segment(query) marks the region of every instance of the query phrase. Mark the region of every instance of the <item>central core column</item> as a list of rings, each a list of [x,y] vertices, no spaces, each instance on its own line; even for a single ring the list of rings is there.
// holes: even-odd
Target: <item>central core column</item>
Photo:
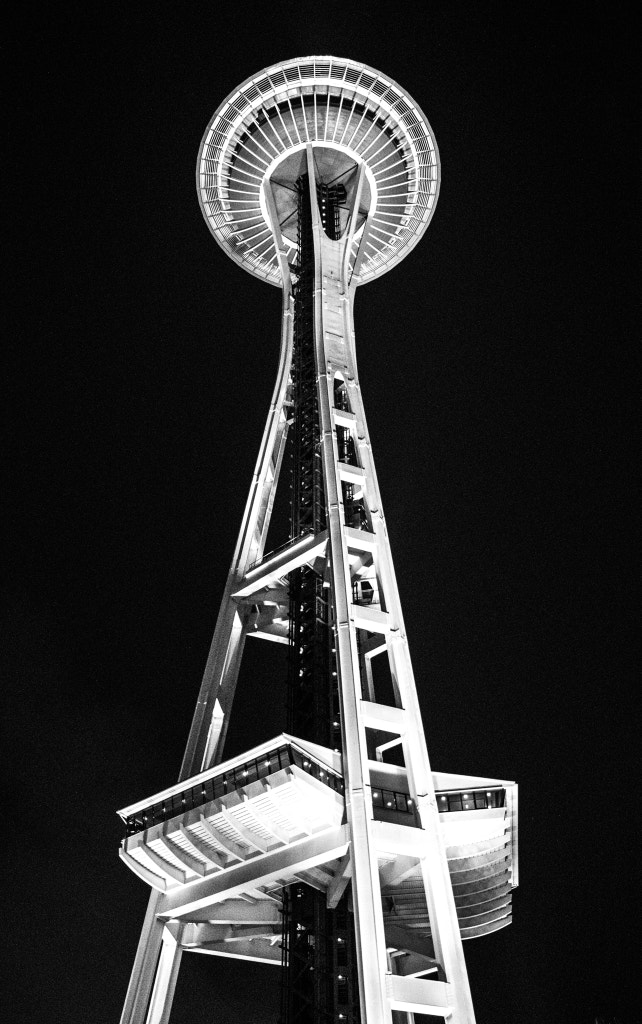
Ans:
[[[360,1024],[359,997],[354,922],[349,891],[333,910],[327,907],[326,894],[302,883],[284,890],[282,1024],[340,1020]],[[297,279],[294,288],[294,342],[292,372],[293,421],[290,432],[291,477],[290,538],[323,532],[327,524],[315,355],[314,318],[315,259],[308,174],[302,174],[296,181],[298,254]],[[328,565],[303,566],[290,574],[290,638],[287,698],[287,731],[294,735],[337,750],[342,750],[340,705]],[[341,230],[341,204],[346,199],[346,186],[318,185],[317,190],[319,212],[329,237],[337,238]]]

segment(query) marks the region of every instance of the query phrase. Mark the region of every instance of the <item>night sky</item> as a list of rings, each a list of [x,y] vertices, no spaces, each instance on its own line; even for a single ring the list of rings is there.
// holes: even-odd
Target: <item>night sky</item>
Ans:
[[[5,168],[13,235],[7,247],[10,265],[9,530],[3,630],[7,775],[4,894],[10,982],[3,1020],[111,1024],[119,1017],[149,890],[118,861],[119,808],[173,784],[176,778],[271,396],[279,344],[280,295],[228,260],[209,234],[197,202],[193,173],[202,133],[218,104],[245,78],[280,59],[330,53],[368,63],[398,81],[424,109],[440,147],[443,181],[435,216],[423,240],[400,266],[357,292],[355,318],[361,382],[434,769],[515,779],[520,785],[520,873],[512,927],[465,946],[478,1024],[593,1024],[596,1014],[637,1022],[633,983],[639,921],[632,906],[638,856],[631,823],[640,801],[633,771],[635,753],[630,493],[635,462],[630,445],[633,347],[629,141],[636,133],[626,104],[632,27],[616,20],[619,5],[347,4],[133,5],[90,14],[85,6],[25,10],[14,52],[14,98],[4,112],[13,140]],[[279,970],[189,954],[184,958],[171,1024],[275,1024]],[[284,648],[249,640],[227,747],[230,756],[283,730]]]

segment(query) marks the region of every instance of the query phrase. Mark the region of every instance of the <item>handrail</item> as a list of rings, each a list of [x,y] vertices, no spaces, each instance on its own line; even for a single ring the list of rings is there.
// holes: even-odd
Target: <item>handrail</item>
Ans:
[[[311,755],[302,753],[290,744],[283,744],[278,747],[191,786],[187,779],[184,789],[165,798],[157,803],[151,803],[125,818],[127,836],[134,835],[151,827],[223,797],[243,787],[293,765],[301,769],[336,792],[344,792],[343,778],[323,763],[312,759]]]
[[[263,563],[300,542],[303,538],[314,535],[312,530],[290,539],[268,552],[263,554],[259,559],[249,565],[246,571],[246,575]]]

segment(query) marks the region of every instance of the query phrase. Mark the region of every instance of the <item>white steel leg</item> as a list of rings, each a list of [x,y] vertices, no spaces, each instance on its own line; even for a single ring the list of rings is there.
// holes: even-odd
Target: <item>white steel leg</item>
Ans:
[[[156,913],[160,895],[156,890],[152,890],[138,945],[125,1001],[121,1017],[121,1024],[143,1024],[151,990],[154,980],[162,939],[163,923],[157,919]]]
[[[180,943],[183,925],[176,921],[171,921],[163,927],[161,952],[147,1018],[145,1024],[168,1024],[170,1017],[172,1003],[177,980],[182,952]]]
[[[247,630],[247,610],[241,610],[232,596],[249,568],[263,553],[288,427],[285,405],[292,355],[292,296],[284,288],[280,361],[277,380],[240,532],[225,590],[189,736],[180,776],[182,780],[217,763],[221,758]]]

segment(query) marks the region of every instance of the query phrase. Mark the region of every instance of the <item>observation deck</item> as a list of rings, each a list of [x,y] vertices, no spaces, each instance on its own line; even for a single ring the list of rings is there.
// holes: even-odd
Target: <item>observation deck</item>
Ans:
[[[351,837],[345,821],[344,790],[340,755],[324,747],[284,734],[241,755],[119,812],[128,832],[119,853],[127,865],[152,887],[165,894],[167,915],[189,923],[185,944],[200,951],[281,963],[281,903],[283,887],[302,881],[325,892],[330,906],[339,898],[349,880],[346,855]],[[462,938],[476,938],[508,925],[511,919],[511,891],[517,884],[517,788],[512,782],[435,772],[433,777]],[[407,956],[409,967],[430,950],[430,925],[421,875],[421,832],[405,769],[378,759],[369,762],[373,811],[385,924],[389,941]]]
[[[197,168],[197,189],[204,216],[215,239],[232,259],[257,277],[280,287],[282,282],[277,245],[284,245],[288,261],[296,257],[296,180],[304,170],[306,145],[313,146],[318,184],[343,188],[346,221],[361,164],[365,164],[366,183],[361,195],[357,222],[359,229],[353,243],[349,264],[352,268],[362,241],[364,250],[356,283],[364,283],[392,269],[420,239],[432,216],[438,196],[440,176],[437,146],[430,125],[418,105],[392,80],[364,64],[332,57],[305,57],[275,65],[246,80],[216,111],[205,133],[199,153]],[[277,244],[270,221],[270,207],[276,212],[281,236]]]

